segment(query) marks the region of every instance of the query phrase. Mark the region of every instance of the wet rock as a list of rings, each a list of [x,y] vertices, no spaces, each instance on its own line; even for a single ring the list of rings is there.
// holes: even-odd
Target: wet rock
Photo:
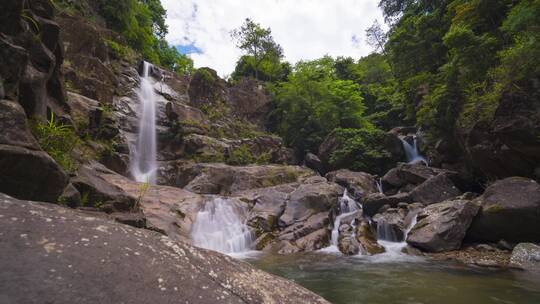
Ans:
[[[450,178],[448,178],[446,173],[442,173],[438,175],[430,178],[420,185],[415,188],[409,193],[412,200],[416,202],[420,202],[427,205],[437,203],[461,195],[462,193],[454,184]]]
[[[474,200],[481,208],[478,214],[475,218],[467,235],[468,240],[480,242],[496,242],[502,239],[511,242],[536,242],[540,241],[540,185],[533,180],[520,177],[511,177],[496,182],[489,186],[483,195]]]
[[[397,242],[404,240],[404,232],[407,227],[406,219],[408,210],[404,208],[389,208],[382,213],[378,213],[373,217],[373,221],[377,224],[377,239],[390,241]]]
[[[511,265],[528,270],[536,271],[540,271],[540,246],[532,243],[520,243],[513,249],[512,254],[510,260]]]
[[[300,252],[313,251],[321,249],[328,246],[329,242],[329,232],[327,228],[323,228],[309,234],[299,239],[292,241],[282,241],[278,253],[281,254],[290,254]]]
[[[129,227],[94,215],[49,204],[16,200],[0,194],[0,229],[3,233],[0,281],[4,282],[0,287],[3,301],[9,303],[27,303],[50,302],[68,303],[77,298],[79,302],[96,303],[114,302],[145,303],[151,302],[162,303],[176,302],[203,303],[214,303],[218,298],[221,303],[329,303],[322,298],[291,282],[266,273],[247,264],[215,252],[196,248],[182,242],[176,242],[167,237],[152,231]]]
[[[413,246],[429,252],[437,252],[454,250],[459,249],[467,231],[474,217],[478,211],[479,207],[471,201],[463,200],[447,200],[447,201],[430,205],[423,209],[418,215],[416,224],[409,233],[406,242]]]
[[[384,247],[377,243],[377,240],[368,222],[366,221],[361,221],[356,228],[356,239],[360,245],[360,252],[365,255],[372,255],[382,253],[386,252],[385,251]]]
[[[356,172],[345,169],[340,169],[342,170],[333,171],[326,174],[326,178],[330,181],[334,182],[346,188],[352,196],[356,199],[360,199],[366,196],[366,195],[379,192],[376,185],[376,181],[374,177],[368,173],[360,172]]]
[[[360,251],[360,245],[356,239],[355,233],[355,229],[348,224],[344,224],[339,227],[338,249],[345,255],[357,255]]]
[[[391,207],[397,207],[398,203],[405,202],[403,203],[408,203],[412,202],[412,199],[408,193],[399,193],[395,195],[390,196],[386,196],[383,194],[377,193],[373,193],[364,198],[363,203],[362,202],[364,212],[366,215],[371,216],[375,215],[383,206],[387,205]]]

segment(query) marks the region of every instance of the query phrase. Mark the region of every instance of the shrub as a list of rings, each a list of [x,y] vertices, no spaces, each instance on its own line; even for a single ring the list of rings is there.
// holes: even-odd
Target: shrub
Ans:
[[[248,146],[249,145],[243,144],[242,145],[232,151],[226,161],[228,163],[226,164],[235,165],[245,165],[255,163],[257,160],[253,155],[250,150]]]

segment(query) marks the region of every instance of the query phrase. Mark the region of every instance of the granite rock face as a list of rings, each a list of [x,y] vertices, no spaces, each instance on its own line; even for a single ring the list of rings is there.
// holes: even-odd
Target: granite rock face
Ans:
[[[73,210],[50,204],[17,200],[0,193],[0,227],[3,232],[1,240],[0,279],[0,303],[73,303],[74,299],[79,303],[171,303],[176,302],[209,303],[328,303],[324,299],[293,283],[256,269],[248,264],[214,252],[196,248],[182,242],[177,242],[155,232],[126,226],[96,215]]]

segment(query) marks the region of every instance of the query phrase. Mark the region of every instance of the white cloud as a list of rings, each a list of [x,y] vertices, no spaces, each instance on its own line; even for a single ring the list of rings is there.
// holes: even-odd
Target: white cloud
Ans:
[[[365,30],[377,19],[382,23],[381,10],[377,7],[379,0],[161,0],[168,12],[167,21],[169,27],[168,42],[174,45],[183,45],[192,44],[202,52],[191,55],[197,67],[208,66],[217,70],[220,75],[230,74],[234,69],[235,64],[241,53],[231,40],[229,32],[241,25],[246,18],[250,18],[264,27],[270,27],[275,40],[282,46],[287,60],[293,63],[299,61],[319,58],[327,54],[333,56],[349,56],[356,58],[369,54],[372,50],[365,42]]]

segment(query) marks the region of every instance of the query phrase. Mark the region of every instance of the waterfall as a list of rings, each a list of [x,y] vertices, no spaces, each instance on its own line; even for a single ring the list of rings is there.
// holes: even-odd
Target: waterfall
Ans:
[[[136,147],[132,147],[130,165],[132,174],[135,180],[139,182],[147,182],[153,184],[156,182],[156,175],[157,167],[156,156],[157,152],[156,133],[156,95],[149,76],[149,71],[151,64],[147,62],[143,62],[143,72],[140,81],[140,85],[137,91],[138,98],[140,103],[139,120],[139,127]]]
[[[378,182],[377,180],[376,182],[377,190],[378,188],[379,193],[384,194],[382,182],[382,178],[379,178]]]
[[[348,194],[346,188],[342,196],[339,200],[340,208],[340,214],[335,217],[333,229],[331,233],[331,245],[337,247],[338,243],[339,231],[339,227],[343,218],[352,215],[360,210],[355,200],[351,198]],[[353,218],[351,225],[355,222]]]
[[[416,224],[417,222],[417,218],[418,212],[415,212],[412,216],[411,220],[409,224],[403,231],[403,241],[397,242],[399,241],[394,241],[390,240],[390,237],[386,238],[379,238],[379,224],[377,228],[378,229],[377,234],[378,239],[377,242],[384,247],[386,251],[385,255],[391,260],[403,259],[406,255],[401,251],[407,247],[406,239],[409,233]],[[392,230],[392,234],[396,234]],[[381,235],[385,233],[386,232],[382,232]]]
[[[223,198],[214,198],[206,203],[203,209],[199,211],[193,224],[191,233],[194,245],[226,254],[231,254],[249,251],[254,241],[253,236],[247,225],[240,217],[234,205],[234,202]]]
[[[423,162],[427,165],[429,164],[428,163],[426,159],[422,156],[420,154],[417,147],[417,140],[415,135],[413,138],[413,145],[409,144],[407,141],[400,137],[406,156],[408,163],[414,163]]]

